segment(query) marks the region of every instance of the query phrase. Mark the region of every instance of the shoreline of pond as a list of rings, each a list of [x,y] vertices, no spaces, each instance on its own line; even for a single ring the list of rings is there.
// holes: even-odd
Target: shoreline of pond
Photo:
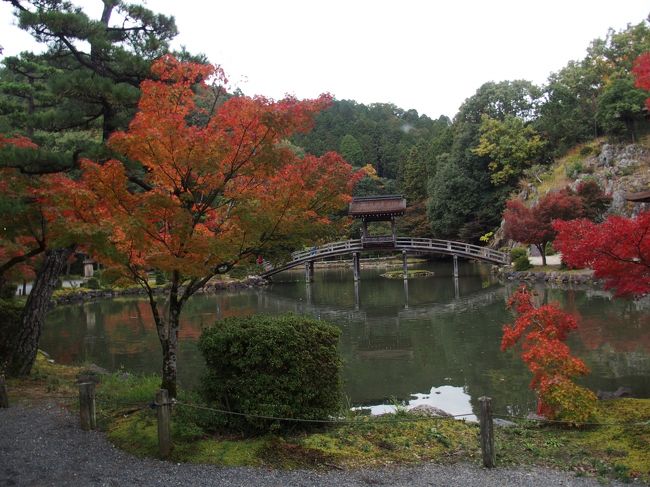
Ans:
[[[544,269],[538,270],[532,269],[524,271],[517,271],[511,268],[498,267],[494,266],[496,276],[504,281],[541,282],[557,285],[583,285],[601,289],[604,289],[604,281],[594,277],[594,271],[589,269],[571,270],[549,269]]]
[[[538,270],[516,271],[511,268],[494,266],[492,271],[502,284],[518,281],[524,283],[541,283],[556,288],[578,286],[604,290],[604,281],[594,278],[592,270],[567,271],[557,270]],[[108,299],[120,297],[146,297],[146,291],[139,287],[94,289],[80,288],[55,294],[50,301],[51,307],[81,303],[102,299]],[[246,289],[261,288],[269,285],[270,281],[258,276],[251,275],[244,278],[210,282],[196,292],[196,294],[212,294],[224,291],[234,291]],[[376,269],[395,267],[401,267],[403,263],[393,260],[380,258],[376,260],[365,260],[364,267]],[[344,267],[351,267],[351,261],[320,261],[316,266],[324,269]],[[152,287],[154,294],[162,294],[167,290],[167,286]]]

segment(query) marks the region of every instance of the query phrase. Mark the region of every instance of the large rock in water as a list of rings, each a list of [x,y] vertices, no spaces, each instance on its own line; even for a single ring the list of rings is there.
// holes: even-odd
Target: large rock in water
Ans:
[[[414,414],[423,416],[440,417],[452,417],[452,415],[436,407],[428,405],[418,405],[408,411]]]
[[[597,394],[598,399],[603,400],[614,399],[624,397],[632,397],[632,389],[625,387],[620,387],[615,391],[598,391]]]

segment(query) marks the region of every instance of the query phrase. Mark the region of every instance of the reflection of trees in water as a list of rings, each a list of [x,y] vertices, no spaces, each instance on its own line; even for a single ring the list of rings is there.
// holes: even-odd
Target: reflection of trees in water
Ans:
[[[432,387],[447,385],[461,387],[471,396],[473,406],[481,395],[493,395],[498,409],[510,408],[517,413],[534,406],[534,398],[528,389],[529,373],[516,354],[500,352],[501,327],[513,318],[504,310],[506,297],[517,285],[490,286],[489,276],[478,273],[459,279],[460,299],[455,299],[450,263],[449,276],[443,277],[444,267],[435,278],[409,281],[407,310],[403,282],[376,277],[366,271],[359,287],[360,307],[355,309],[354,286],[349,268],[318,274],[308,296],[304,281],[270,285],[268,289],[195,296],[188,303],[182,315],[179,367],[180,383],[186,386],[196,385],[203,369],[203,361],[195,343],[203,328],[213,325],[218,318],[251,314],[255,312],[280,313],[290,311],[309,314],[336,324],[342,329],[340,348],[344,363],[345,390],[357,403],[380,404],[392,396],[406,401],[412,393],[428,393]],[[157,373],[161,367],[159,345],[147,301],[135,299],[116,299],[74,306],[61,306],[49,314],[42,346],[61,362],[90,361],[111,369],[123,366],[128,370]],[[594,369],[594,374],[586,379],[586,384],[595,389],[615,389],[619,385],[631,385],[645,395],[650,395],[648,338],[650,314],[632,305],[579,291],[554,290],[543,287],[538,288],[540,302],[559,301],[564,308],[582,315],[583,325],[571,341],[576,351]]]

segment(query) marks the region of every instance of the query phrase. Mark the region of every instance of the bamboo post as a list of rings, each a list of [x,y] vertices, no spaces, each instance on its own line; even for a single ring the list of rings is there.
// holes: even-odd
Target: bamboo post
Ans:
[[[4,375],[0,375],[0,408],[8,408],[9,406],[9,402],[7,389]]]
[[[80,424],[83,431],[88,431],[96,428],[95,388],[95,384],[91,382],[79,383]]]
[[[157,407],[157,417],[159,452],[161,457],[164,458],[168,457],[171,451],[171,434],[170,430],[171,406],[167,389],[161,389],[156,394],[155,403]]]
[[[495,467],[495,457],[493,421],[491,398],[484,396],[479,398],[480,410],[480,425],[481,447],[484,467],[491,468]]]

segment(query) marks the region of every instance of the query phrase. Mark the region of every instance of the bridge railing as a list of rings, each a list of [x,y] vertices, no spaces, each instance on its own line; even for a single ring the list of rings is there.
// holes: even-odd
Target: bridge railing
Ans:
[[[309,248],[291,253],[293,261],[317,257],[324,254],[329,254],[335,252],[342,252],[347,251],[362,250],[362,244],[360,239],[354,239],[345,241],[335,242],[316,247]]]
[[[494,261],[505,264],[509,263],[509,256],[502,252],[487,248],[467,243],[425,238],[397,237],[396,244],[397,247],[415,248],[421,248],[425,249],[438,250],[444,253],[460,253],[469,256],[473,256]]]
[[[395,243],[395,249],[416,251],[421,250],[460,255],[489,261],[500,264],[509,264],[509,258],[507,254],[484,247],[460,242],[423,238],[397,237]],[[275,268],[267,263],[264,267],[266,274],[276,273],[308,261],[364,250],[364,245],[361,239],[353,239],[345,241],[335,242],[298,251],[291,253],[292,260]]]

